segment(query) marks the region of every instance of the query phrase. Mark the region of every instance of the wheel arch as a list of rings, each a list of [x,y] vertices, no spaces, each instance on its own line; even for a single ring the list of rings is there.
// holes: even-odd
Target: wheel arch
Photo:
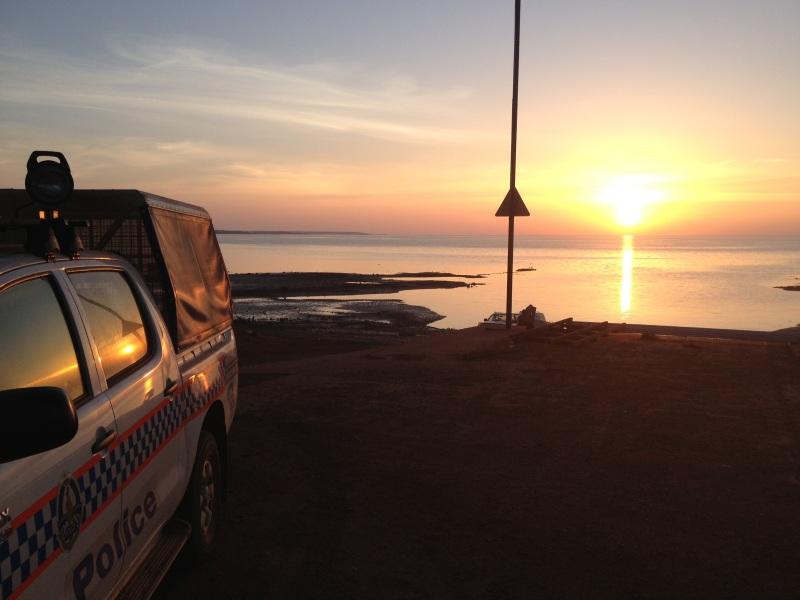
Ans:
[[[225,423],[225,412],[223,403],[217,399],[209,409],[203,421],[202,430],[208,431],[215,437],[220,455],[222,467],[222,495],[223,499],[227,499],[229,484],[229,455],[227,437],[227,433]]]

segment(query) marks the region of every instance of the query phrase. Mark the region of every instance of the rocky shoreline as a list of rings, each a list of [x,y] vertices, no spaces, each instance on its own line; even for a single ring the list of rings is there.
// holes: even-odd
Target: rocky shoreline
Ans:
[[[392,328],[423,327],[444,317],[425,307],[406,304],[399,300],[290,299],[250,298],[240,298],[235,301],[235,316],[239,319],[256,322],[307,322],[322,325],[326,323],[333,324],[343,327],[362,325],[367,323],[386,326]]]
[[[448,289],[474,286],[483,284],[463,280],[482,279],[485,275],[468,275],[440,272],[398,273],[389,275],[342,273],[251,273],[230,275],[234,300],[234,313],[236,318],[251,323],[277,323],[290,322],[320,329],[364,329],[371,333],[416,334],[426,329],[428,325],[445,317],[423,306],[410,305],[396,299],[328,298],[324,296],[348,296],[395,293],[406,290],[429,289]]]

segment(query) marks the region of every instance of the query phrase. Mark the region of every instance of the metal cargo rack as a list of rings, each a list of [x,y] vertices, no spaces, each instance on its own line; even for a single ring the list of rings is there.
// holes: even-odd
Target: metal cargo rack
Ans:
[[[52,212],[78,230],[85,249],[115,253],[133,264],[145,280],[167,324],[176,347],[182,350],[230,326],[232,319],[230,284],[209,214],[200,207],[135,190],[74,190],[67,201]],[[0,225],[22,219],[33,220],[37,218],[37,207],[25,190],[0,189]],[[9,230],[0,244],[6,250],[16,245],[18,251],[24,251],[24,239],[19,239],[19,231]]]

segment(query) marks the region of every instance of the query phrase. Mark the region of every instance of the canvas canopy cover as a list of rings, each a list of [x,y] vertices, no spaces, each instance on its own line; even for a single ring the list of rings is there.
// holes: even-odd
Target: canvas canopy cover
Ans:
[[[232,319],[230,284],[210,216],[203,208],[135,190],[75,190],[70,199],[59,208],[65,219],[86,221],[88,228],[79,230],[86,249],[117,253],[136,266],[144,278],[158,304],[176,347],[180,351],[230,326]],[[25,190],[0,190],[0,205],[22,207],[30,202]]]

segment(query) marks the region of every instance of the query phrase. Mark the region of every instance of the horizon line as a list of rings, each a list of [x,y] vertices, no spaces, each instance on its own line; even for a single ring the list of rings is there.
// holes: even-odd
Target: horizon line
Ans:
[[[506,233],[481,233],[471,232],[455,233],[415,232],[397,233],[332,230],[250,230],[228,229],[215,229],[215,233],[219,234],[234,235],[337,235],[364,236],[425,236],[456,237],[475,236],[473,237],[494,236],[504,237]],[[738,233],[668,233],[621,231],[620,232],[574,233],[530,233],[518,234],[517,237],[615,237],[628,235],[650,237],[792,237],[800,235],[800,232],[794,233],[773,233],[760,232]]]
[[[368,236],[374,234],[365,232],[353,231],[319,230],[249,230],[227,229],[217,229],[216,234],[232,234],[236,235],[249,234],[278,235],[317,235],[324,234]]]

